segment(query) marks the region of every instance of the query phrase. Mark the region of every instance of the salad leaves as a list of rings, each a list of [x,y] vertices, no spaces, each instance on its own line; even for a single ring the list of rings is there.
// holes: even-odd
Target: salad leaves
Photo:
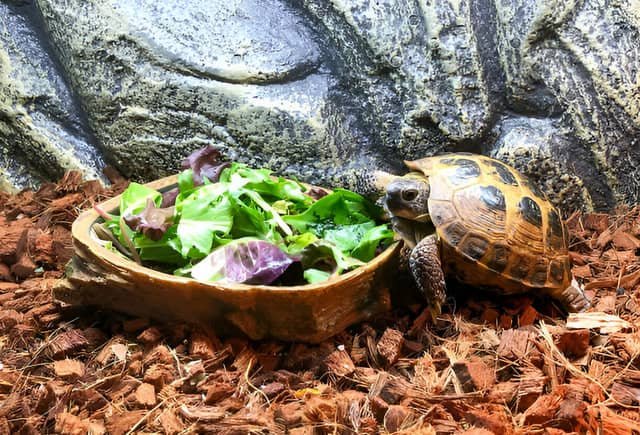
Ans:
[[[288,284],[317,283],[365,264],[394,239],[388,224],[378,224],[382,211],[365,198],[351,191],[340,189],[330,192],[317,188],[309,188],[293,180],[275,176],[268,169],[254,169],[239,163],[224,162],[219,151],[210,146],[194,153],[182,162],[184,170],[178,175],[178,187],[163,193],[132,182],[122,195],[118,216],[99,211],[105,220],[103,227],[111,231],[114,240],[129,251],[133,259],[151,266],[156,264],[171,268],[175,274],[189,276],[199,280],[260,284]]]
[[[269,242],[261,240],[246,240],[240,239],[219,247],[197,264],[191,268],[191,276],[196,279],[204,281],[222,281],[252,284],[270,284],[283,274],[295,260],[286,254],[277,246]]]
[[[146,206],[139,214],[131,214],[125,215],[124,220],[127,225],[134,231],[139,231],[153,241],[157,241],[161,239],[168,229],[173,224],[174,212],[173,207],[158,208],[152,198],[148,196]]]

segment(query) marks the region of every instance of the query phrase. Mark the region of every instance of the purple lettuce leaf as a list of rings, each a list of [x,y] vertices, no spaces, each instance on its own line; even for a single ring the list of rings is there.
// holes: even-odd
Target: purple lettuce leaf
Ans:
[[[230,162],[223,161],[223,157],[219,150],[211,146],[207,146],[190,154],[182,163],[183,169],[193,169],[193,175],[194,185],[198,186],[203,184],[205,178],[214,183],[218,181],[222,170],[230,166]]]
[[[328,191],[320,187],[315,186],[311,186],[305,193],[312,198],[316,200],[318,200],[328,195],[329,193]]]
[[[176,187],[167,191],[162,193],[162,202],[160,208],[165,208],[174,206],[178,195],[180,194],[179,188]]]
[[[193,278],[204,281],[216,281],[221,280],[230,282],[252,284],[271,284],[285,272],[289,266],[297,260],[283,252],[277,245],[261,240],[239,240],[220,247],[215,250],[192,268],[191,273]]]
[[[158,208],[153,200],[149,198],[145,207],[139,214],[124,216],[123,218],[126,224],[134,231],[141,232],[147,237],[152,240],[157,241],[161,239],[169,227],[173,224],[174,212],[174,207],[162,208]]]

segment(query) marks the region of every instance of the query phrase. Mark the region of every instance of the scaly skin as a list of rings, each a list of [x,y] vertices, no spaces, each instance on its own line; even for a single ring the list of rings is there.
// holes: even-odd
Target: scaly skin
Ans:
[[[441,312],[441,308],[445,301],[446,297],[446,287],[445,278],[441,263],[438,244],[437,236],[433,234],[422,239],[411,252],[409,259],[409,268],[417,285],[424,295],[427,301],[433,322],[435,322],[437,317]]]

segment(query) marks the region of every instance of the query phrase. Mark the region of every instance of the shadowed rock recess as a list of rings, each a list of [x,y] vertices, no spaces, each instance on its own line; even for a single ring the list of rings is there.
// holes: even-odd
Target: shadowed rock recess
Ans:
[[[146,181],[177,171],[179,161],[191,151],[209,144],[220,146],[228,157],[318,184],[341,185],[367,193],[366,175],[373,168],[402,172],[402,161],[446,151],[472,151],[498,157],[533,177],[554,202],[569,210],[577,208],[608,209],[620,203],[640,201],[640,58],[640,18],[636,2],[540,0],[246,0],[159,2],[152,0],[0,0],[0,187],[19,188],[59,176],[65,169],[78,168],[95,178],[107,161],[131,179]]]

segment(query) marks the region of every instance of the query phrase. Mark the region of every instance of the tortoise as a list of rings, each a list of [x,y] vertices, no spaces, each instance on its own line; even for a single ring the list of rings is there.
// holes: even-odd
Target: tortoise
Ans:
[[[589,306],[589,302],[572,278],[567,244],[568,234],[559,212],[532,182],[512,167],[498,160],[480,155],[464,153],[452,153],[404,162],[411,172],[400,177],[377,172],[377,185],[385,188],[384,207],[391,216],[393,228],[404,241],[408,254],[408,266],[417,285],[426,298],[433,318],[439,314],[446,295],[445,278],[453,278],[461,283],[492,290],[505,295],[534,292],[539,295],[548,295],[556,300],[568,311],[580,311]]]

